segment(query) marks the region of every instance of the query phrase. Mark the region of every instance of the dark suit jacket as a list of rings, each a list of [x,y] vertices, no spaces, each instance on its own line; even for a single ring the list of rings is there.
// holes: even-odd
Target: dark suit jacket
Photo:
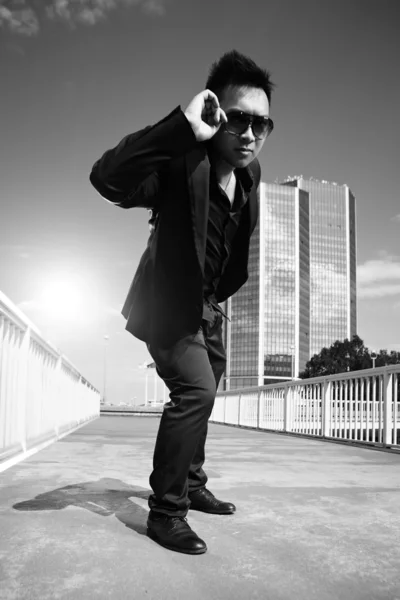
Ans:
[[[196,333],[200,327],[203,309],[203,283],[209,203],[209,183],[210,165],[205,144],[197,142],[191,127],[182,111],[178,107],[158,124],[125,137],[114,149],[108,151],[94,164],[90,177],[91,183],[104,198],[122,208],[141,207],[154,210],[155,225],[141,259],[121,312],[127,320],[126,329],[141,340],[167,347],[186,335]],[[227,266],[220,280],[216,293],[217,302],[222,302],[235,293],[248,279],[247,267],[250,237],[257,223],[258,211],[257,191],[260,180],[260,167],[256,158],[248,168],[254,182],[248,201],[244,207]]]

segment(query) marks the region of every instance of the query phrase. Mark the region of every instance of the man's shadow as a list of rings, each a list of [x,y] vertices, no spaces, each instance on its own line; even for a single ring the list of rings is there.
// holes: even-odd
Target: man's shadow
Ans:
[[[146,535],[146,523],[148,511],[129,498],[139,498],[146,501],[152,492],[137,486],[131,486],[118,479],[110,478],[102,478],[97,481],[91,481],[70,485],[41,494],[32,499],[14,504],[13,509],[22,511],[61,510],[69,506],[74,506],[83,508],[104,517],[114,514],[124,525],[142,535]]]

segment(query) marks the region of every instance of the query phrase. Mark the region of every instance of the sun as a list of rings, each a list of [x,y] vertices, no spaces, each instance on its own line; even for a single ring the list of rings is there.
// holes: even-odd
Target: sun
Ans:
[[[40,302],[45,313],[50,317],[75,318],[79,316],[83,308],[84,300],[84,296],[82,288],[77,280],[71,277],[70,279],[65,278],[57,280],[53,280],[44,286],[40,295]]]

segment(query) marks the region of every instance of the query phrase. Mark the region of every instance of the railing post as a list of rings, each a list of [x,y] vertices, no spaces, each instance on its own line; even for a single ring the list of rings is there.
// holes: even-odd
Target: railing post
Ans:
[[[257,406],[257,429],[260,429],[260,425],[261,405],[261,391],[262,390],[258,389]]]
[[[242,394],[240,393],[239,392],[238,405],[238,425],[240,425],[241,408],[241,398]]]
[[[20,348],[20,360],[21,366],[19,371],[20,387],[20,391],[18,405],[19,412],[18,423],[20,442],[25,453],[26,450],[27,437],[26,428],[26,406],[29,401],[28,394],[29,393],[28,386],[29,356],[30,337],[31,333],[30,327],[27,327],[23,335],[22,342]]]
[[[393,400],[392,396],[393,384],[393,374],[389,373],[385,370],[383,374],[383,443],[386,445],[392,445],[392,406]]]
[[[55,369],[56,375],[55,379],[56,379],[59,394],[61,390],[61,381],[62,359],[62,355],[58,355],[56,364]],[[62,411],[57,411],[54,421],[54,427],[55,433],[58,439],[60,428],[61,423],[63,420],[63,415]],[[62,402],[63,409],[65,409],[65,406]]]
[[[331,437],[331,407],[332,391],[331,393],[332,386],[332,382],[325,379],[323,383],[324,389],[323,387],[322,410],[322,435],[325,437]]]
[[[284,431],[289,431],[289,417],[290,419],[289,410],[289,384],[285,384],[284,401]]]
[[[5,320],[2,314],[0,312],[0,448],[3,448],[5,445],[5,399],[3,396],[3,381],[5,378],[5,370],[3,366],[3,362],[5,330]]]

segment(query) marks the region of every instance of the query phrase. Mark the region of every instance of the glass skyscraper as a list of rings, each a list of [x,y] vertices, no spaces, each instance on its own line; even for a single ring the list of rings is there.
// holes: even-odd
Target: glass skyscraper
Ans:
[[[260,211],[258,224],[250,242],[249,269],[249,281],[227,302],[227,311],[231,321],[226,324],[225,338],[227,354],[226,387],[233,389],[289,379],[304,367],[309,355],[309,204],[308,192],[284,185],[260,183]]]
[[[314,179],[307,180],[300,176],[288,180],[283,183],[308,192],[310,204],[310,356],[320,352],[323,347],[328,347],[337,340],[351,339],[357,330],[356,283],[356,221],[355,198],[348,186]]]
[[[225,342],[227,354],[227,365],[224,388],[231,389],[260,385],[289,379],[298,376],[311,356],[338,339],[352,336],[356,331],[356,286],[355,201],[349,187],[295,178],[280,184],[260,183],[260,210],[259,221],[250,243],[249,280],[225,305],[230,320],[225,325]]]

